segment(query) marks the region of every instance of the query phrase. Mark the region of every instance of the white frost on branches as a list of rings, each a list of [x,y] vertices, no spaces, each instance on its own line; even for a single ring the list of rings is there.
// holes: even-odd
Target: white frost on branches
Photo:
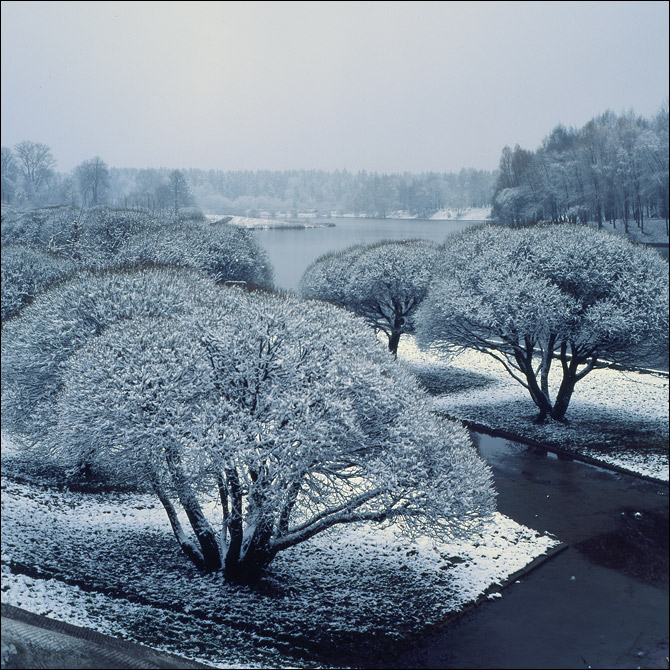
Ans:
[[[464,428],[436,417],[413,377],[396,364],[361,320],[332,306],[261,293],[251,294],[228,288],[230,310],[211,310],[206,306],[174,318],[139,318],[120,324],[86,344],[67,363],[64,388],[56,409],[58,422],[51,436],[61,458],[85,462],[117,478],[143,479],[161,499],[181,547],[204,570],[223,569],[230,580],[252,581],[277,553],[338,524],[370,521],[399,524],[408,534],[426,533],[442,537],[468,536],[494,509],[490,472],[474,451]],[[184,530],[172,500],[176,499],[187,515],[195,540]],[[213,523],[201,501],[218,500],[218,528]]]
[[[528,391],[543,417],[563,418],[576,383],[603,361],[632,362],[667,349],[668,323],[668,265],[655,251],[633,245],[621,237],[580,225],[564,224],[521,229],[488,227],[467,232],[447,242],[436,273],[436,279],[417,316],[417,340],[424,348],[430,346],[447,353],[467,348],[492,355]],[[553,360],[558,358],[561,372],[559,387],[553,398],[548,383]]]
[[[382,332],[388,337],[389,349],[395,356],[401,334],[414,332],[414,314],[425,296],[439,249],[437,244],[423,240],[406,240],[402,241],[386,241],[369,245],[357,245],[343,251],[326,254],[315,261],[305,272],[301,280],[300,289],[303,297],[324,300],[347,308],[360,315],[378,332]]]

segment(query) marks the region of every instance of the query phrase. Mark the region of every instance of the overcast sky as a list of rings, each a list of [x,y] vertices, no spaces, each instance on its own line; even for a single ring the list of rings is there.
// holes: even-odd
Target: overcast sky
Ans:
[[[112,167],[144,167],[242,169],[342,169],[386,172],[457,171],[463,167],[496,169],[503,146],[517,144],[533,150],[557,123],[578,127],[608,108],[618,113],[631,109],[642,116],[653,116],[668,100],[668,2],[2,2],[2,145],[11,147],[26,139],[50,145],[60,171],[65,171],[98,154]]]

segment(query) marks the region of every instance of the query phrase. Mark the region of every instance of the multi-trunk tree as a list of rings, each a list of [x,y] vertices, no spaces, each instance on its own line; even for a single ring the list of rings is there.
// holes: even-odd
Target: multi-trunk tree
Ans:
[[[468,231],[446,243],[438,267],[435,280],[417,315],[417,336],[420,344],[448,352],[466,348],[486,353],[499,361],[513,378],[523,385],[539,410],[539,421],[548,417],[563,421],[577,383],[596,367],[612,362],[636,363],[668,350],[668,265],[656,251],[637,246],[617,235],[573,223],[517,229],[490,227]]]
[[[66,362],[63,388],[55,408],[56,424],[49,437],[58,458],[76,464],[85,461],[88,467],[118,481],[125,478],[151,488],[163,504],[176,539],[187,556],[203,571],[221,571],[232,581],[252,583],[279,552],[338,525],[364,522],[393,523],[410,535],[468,536],[494,508],[489,469],[477,456],[463,427],[436,417],[414,379],[388,357],[370,329],[357,318],[333,306],[262,293],[249,294],[237,289],[220,289],[232,296],[226,309],[200,310],[183,318],[132,319],[92,339]],[[178,508],[184,511],[190,530],[184,526]]]

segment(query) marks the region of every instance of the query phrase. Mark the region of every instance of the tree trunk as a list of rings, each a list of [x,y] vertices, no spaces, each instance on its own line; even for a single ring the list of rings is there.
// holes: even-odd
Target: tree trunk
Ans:
[[[550,334],[547,339],[547,343],[542,351],[541,380],[541,385],[540,383],[541,390],[546,397],[549,398],[549,388],[548,381],[556,338],[556,334]]]
[[[552,409],[550,414],[552,419],[559,421],[563,421],[568,408],[569,403],[577,380],[572,372],[567,373],[569,374],[564,375]]]
[[[401,334],[401,332],[394,330],[388,338],[388,347],[389,351],[393,354],[394,358],[397,358],[397,351]]]
[[[200,545],[204,562],[203,569],[207,572],[213,572],[221,568],[221,556],[219,546],[214,532],[205,517],[195,495],[191,489],[181,469],[178,456],[166,450],[166,459],[168,466],[177,495]]]
[[[153,488],[164,508],[176,539],[185,555],[190,559],[199,570],[205,570],[205,564],[203,556],[194,543],[188,538],[184,532],[175,509],[171,501],[161,486],[156,475],[150,475]]]
[[[260,578],[264,570],[276,554],[271,551],[266,549],[251,550],[251,548],[240,561],[226,561],[224,572],[224,576],[227,581],[243,585],[249,585],[257,582]]]
[[[228,523],[228,529],[230,540],[227,550],[224,565],[224,575],[234,571],[235,567],[239,561],[243,537],[242,498],[242,488],[237,472],[234,468],[230,468],[225,471],[230,498],[231,508]]]
[[[523,373],[527,380],[529,392],[533,401],[539,409],[540,413],[537,418],[537,422],[541,423],[552,410],[551,404],[548,398],[538,384],[533,367],[532,357],[534,346],[533,342],[526,341],[525,352],[515,351],[515,359],[519,368]]]

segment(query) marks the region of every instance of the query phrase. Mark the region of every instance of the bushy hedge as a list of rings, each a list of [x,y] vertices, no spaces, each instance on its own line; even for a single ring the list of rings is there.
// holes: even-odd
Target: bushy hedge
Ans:
[[[2,255],[2,322],[16,314],[41,291],[76,272],[140,266],[170,266],[195,269],[221,283],[228,281],[243,282],[251,286],[269,288],[273,285],[273,270],[267,254],[250,232],[224,223],[209,224],[198,210],[181,211],[179,217],[156,217],[150,212],[101,207],[83,211],[67,206],[38,208],[24,212],[9,208],[2,209],[2,245],[9,250]]]
[[[55,254],[20,245],[13,244],[2,246],[1,275],[1,317],[3,322],[15,315],[39,293],[51,286],[71,276],[76,270],[76,265],[68,258]]]

